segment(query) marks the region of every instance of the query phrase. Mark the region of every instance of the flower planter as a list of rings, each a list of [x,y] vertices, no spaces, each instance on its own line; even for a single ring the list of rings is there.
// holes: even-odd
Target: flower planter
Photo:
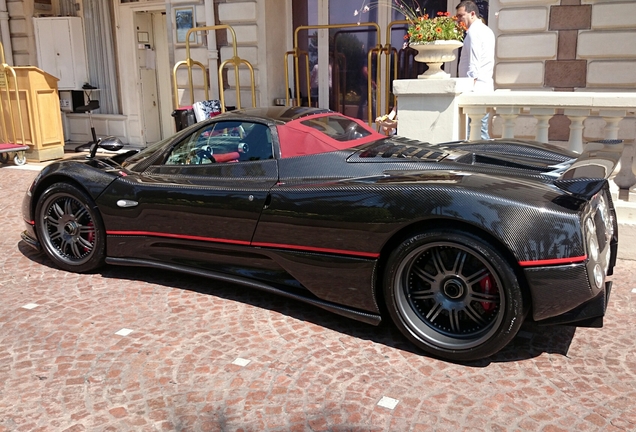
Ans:
[[[462,42],[455,40],[439,40],[430,42],[411,43],[409,46],[417,50],[418,54],[414,57],[416,61],[428,64],[428,70],[422,74],[417,78],[426,79],[438,79],[449,78],[451,74],[444,72],[441,68],[443,63],[453,61],[456,57],[455,50],[463,46]]]

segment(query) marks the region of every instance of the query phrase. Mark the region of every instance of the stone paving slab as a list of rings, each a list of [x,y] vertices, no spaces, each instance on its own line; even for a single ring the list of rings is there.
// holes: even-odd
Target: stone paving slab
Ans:
[[[110,266],[95,274],[79,275],[58,270],[43,256],[37,254],[20,241],[22,196],[37,171],[0,168],[0,251],[0,431],[472,431],[636,431],[636,317],[636,262],[619,260],[604,329],[579,329],[526,324],[511,345],[489,360],[462,365],[432,359],[415,351],[391,324],[374,327],[331,314],[320,309],[234,285],[162,271]]]

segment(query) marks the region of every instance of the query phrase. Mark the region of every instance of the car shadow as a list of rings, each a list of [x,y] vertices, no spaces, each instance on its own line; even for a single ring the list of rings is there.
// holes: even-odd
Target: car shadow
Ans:
[[[417,348],[406,339],[387,317],[380,325],[376,326],[356,321],[299,301],[266,293],[260,290],[226,282],[161,269],[107,265],[95,273],[105,278],[137,281],[209,295],[280,313],[298,320],[304,321],[363,340],[368,340],[392,348],[422,356],[432,357]],[[505,348],[489,358],[471,362],[460,362],[464,366],[482,368],[494,363],[512,362],[531,359],[546,353],[566,356],[575,333],[575,326],[542,326],[530,321],[526,321],[517,335]],[[20,241],[18,247],[23,255],[35,262],[53,269],[57,269],[49,259]]]

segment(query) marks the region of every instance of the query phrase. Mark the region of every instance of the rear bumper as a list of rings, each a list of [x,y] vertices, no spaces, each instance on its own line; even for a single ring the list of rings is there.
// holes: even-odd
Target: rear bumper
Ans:
[[[612,286],[612,281],[607,281],[604,288],[595,297],[576,308],[559,316],[537,322],[543,325],[566,324],[581,327],[590,327],[599,328],[603,326],[603,317],[607,308]]]
[[[590,284],[587,268],[585,263],[564,265],[526,268],[524,270],[532,298],[532,316],[535,321],[541,321],[560,316],[580,306],[596,296],[600,290],[594,291]]]

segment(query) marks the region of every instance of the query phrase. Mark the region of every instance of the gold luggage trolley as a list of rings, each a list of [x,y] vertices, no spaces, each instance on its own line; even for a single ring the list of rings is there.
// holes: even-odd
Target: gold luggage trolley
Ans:
[[[11,66],[6,63],[3,46],[0,42],[0,154],[0,162],[6,163],[12,158],[15,165],[24,165],[26,162],[26,151],[30,148],[25,143],[22,111],[19,101],[19,93],[17,83],[17,76],[15,70]],[[20,133],[18,137],[16,124],[16,112]],[[19,138],[22,143],[17,143]]]

